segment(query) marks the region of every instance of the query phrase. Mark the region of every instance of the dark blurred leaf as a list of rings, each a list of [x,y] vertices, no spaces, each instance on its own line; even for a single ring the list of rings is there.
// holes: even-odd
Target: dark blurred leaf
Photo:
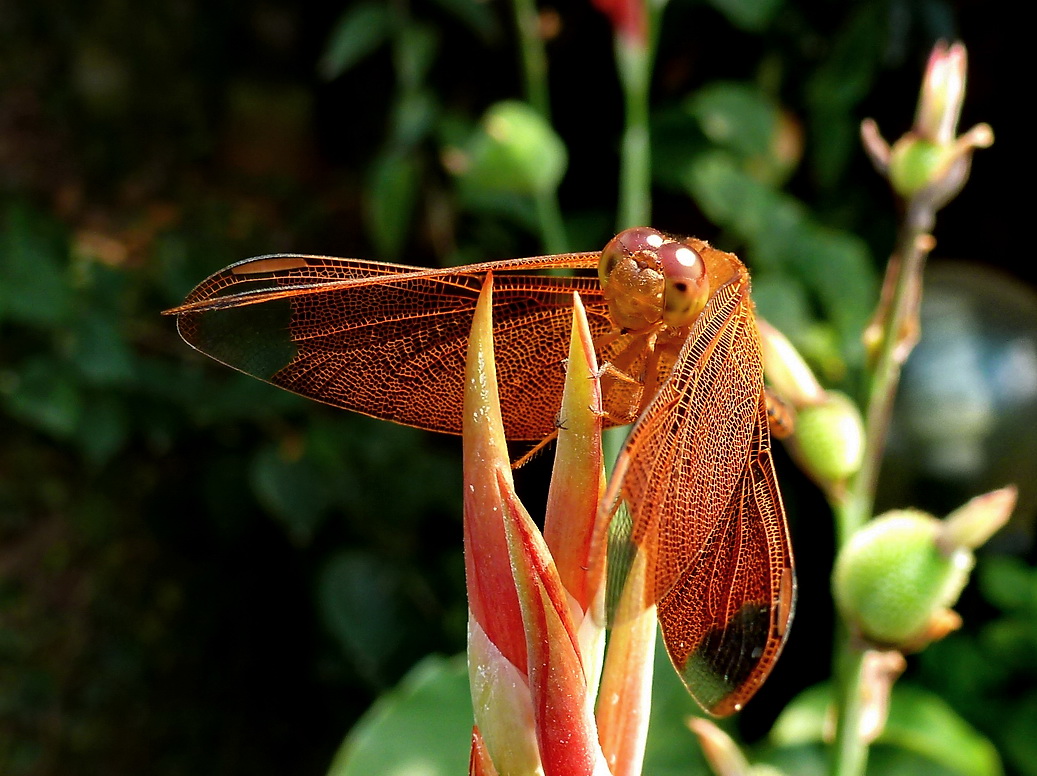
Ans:
[[[412,154],[391,152],[381,154],[376,160],[370,173],[366,213],[369,233],[381,258],[392,260],[399,257],[407,240],[420,178],[418,162]]]
[[[410,776],[417,773],[423,776],[455,776],[466,771],[469,754],[473,721],[466,660],[464,654],[451,659],[434,656],[426,658],[412,669],[397,687],[383,695],[350,732],[336,755],[327,776]]]
[[[435,28],[429,25],[411,21],[400,30],[393,48],[395,68],[400,87],[406,92],[414,91],[423,85],[435,60],[439,43],[439,35]]]
[[[703,133],[698,119],[687,111],[686,102],[678,106],[668,106],[652,112],[651,118],[652,178],[654,182],[678,190],[684,190],[687,171],[697,157],[710,147],[710,142]]]
[[[339,19],[330,35],[325,52],[318,65],[318,72],[324,78],[330,80],[340,76],[376,49],[387,39],[390,27],[392,11],[389,5],[377,2],[358,2],[348,9]]]
[[[420,89],[404,93],[394,105],[391,119],[392,133],[392,154],[402,154],[409,152],[423,140],[433,128],[438,108],[435,95],[427,90]]]
[[[1037,613],[1037,572],[1018,558],[1003,556],[989,556],[979,567],[979,582],[984,596],[993,604],[1006,612]]]
[[[814,161],[815,174],[824,187],[832,185],[841,178],[851,154],[860,152],[858,128],[861,117],[854,113],[854,109],[871,90],[883,49],[888,18],[880,4],[866,4],[857,8],[832,41],[806,86],[806,98],[810,111],[811,140],[809,151]]]
[[[779,192],[757,180],[744,171],[736,157],[727,151],[715,150],[700,155],[686,171],[685,186],[694,199],[712,220],[737,234],[753,246],[751,259],[758,268],[769,269],[785,268],[785,247],[808,226],[808,214],[804,206],[788,195]]]
[[[324,479],[308,458],[304,456],[293,459],[287,458],[282,448],[270,443],[257,452],[250,467],[250,479],[253,490],[261,504],[282,522],[294,543],[300,546],[308,545],[329,508],[329,492]]]
[[[74,378],[64,364],[41,354],[26,361],[13,370],[14,374],[9,393],[2,397],[7,411],[27,424],[61,438],[71,438],[78,425],[84,408],[81,394]]]
[[[110,316],[110,310],[91,309],[86,311],[76,325],[69,346],[71,358],[87,382],[99,386],[111,386],[129,383],[134,378],[134,356],[116,322]]]
[[[1006,723],[1004,733],[1004,755],[1018,771],[1026,776],[1037,776],[1037,736],[1033,735],[1037,727],[1037,695],[1032,692],[1019,702],[1011,704],[1010,711],[1006,716]]]
[[[727,17],[733,25],[749,32],[758,32],[763,30],[781,6],[781,0],[710,0],[711,4]]]
[[[697,119],[704,134],[714,143],[729,149],[744,157],[765,156],[770,154],[778,121],[778,110],[771,100],[753,85],[742,82],[718,81],[707,85],[696,91],[686,102],[686,109]]]
[[[809,284],[819,300],[827,320],[834,324],[840,335],[843,351],[858,363],[863,356],[860,335],[868,321],[878,296],[877,281],[867,248],[863,241],[855,236],[824,227],[812,225],[794,235],[794,241],[789,246],[788,258],[800,278]]]
[[[736,162],[724,151],[715,151],[702,155],[689,169],[686,182],[689,191],[707,214],[715,221],[731,230],[749,244],[746,257],[753,265],[767,272],[793,273],[811,294],[839,334],[842,352],[854,363],[859,363],[863,355],[860,343],[860,333],[866,324],[877,298],[877,281],[865,243],[855,236],[822,226],[813,221],[805,207],[792,197],[771,189],[740,170]]]
[[[0,322],[5,319],[41,327],[52,327],[67,321],[72,311],[74,295],[64,267],[68,256],[68,245],[61,230],[57,225],[19,203],[7,206],[0,230]]]
[[[996,685],[1004,680],[1009,673],[1009,666],[1001,660],[991,660],[980,647],[980,641],[970,634],[965,633],[931,644],[919,657],[927,685],[936,689],[947,699],[963,710],[967,710],[970,704],[982,703]]]
[[[374,554],[346,549],[336,554],[322,571],[318,586],[318,599],[322,618],[353,666],[364,679],[375,686],[383,685],[388,674],[387,669],[412,634],[413,613],[405,611],[401,570]]]
[[[124,397],[110,392],[93,395],[87,402],[86,409],[82,414],[77,432],[79,446],[88,461],[97,466],[107,463],[123,446],[129,437],[131,420],[123,405]]]
[[[787,275],[775,273],[753,273],[752,278],[752,296],[760,315],[793,341],[797,342],[806,337],[814,321],[807,295],[801,282]]]
[[[494,12],[498,7],[479,0],[434,0],[434,2],[468,27],[486,45],[499,39],[502,33],[500,22]]]

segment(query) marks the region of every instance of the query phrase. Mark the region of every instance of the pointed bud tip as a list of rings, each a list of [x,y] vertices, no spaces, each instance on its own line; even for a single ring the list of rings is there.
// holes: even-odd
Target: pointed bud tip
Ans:
[[[964,98],[967,66],[967,55],[964,45],[959,42],[949,45],[944,41],[939,41],[932,50],[923,80],[913,132],[924,138],[938,144],[945,144],[953,142]]]
[[[1018,490],[1013,484],[976,497],[953,512],[943,521],[938,539],[941,547],[948,553],[958,548],[973,550],[983,545],[1008,522],[1017,502]]]
[[[698,738],[705,757],[714,773],[723,776],[748,776],[752,770],[750,764],[731,737],[710,720],[697,717],[691,717],[686,720],[687,726]]]

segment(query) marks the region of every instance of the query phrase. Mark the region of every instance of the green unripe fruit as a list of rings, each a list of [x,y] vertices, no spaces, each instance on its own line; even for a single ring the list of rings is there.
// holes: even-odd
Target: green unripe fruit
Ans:
[[[888,513],[875,519],[855,534],[838,555],[833,576],[834,595],[841,614],[864,637],[874,643],[891,646],[909,646],[922,640],[935,616],[955,603],[966,583],[974,561],[971,551],[961,547],[944,552],[937,542],[943,522],[920,511],[902,510]]]
[[[936,182],[944,172],[949,160],[955,149],[953,145],[933,142],[919,137],[908,135],[893,146],[889,164],[889,177],[891,185],[900,196],[907,199]]]
[[[516,101],[503,101],[492,106],[484,116],[480,129],[472,140],[468,149],[468,162],[464,174],[468,183],[487,190],[527,195],[540,194],[554,190],[560,182],[567,166],[567,152],[563,142],[544,118],[529,105]]]
[[[797,454],[801,465],[812,477],[823,483],[838,483],[857,472],[861,464],[864,445],[864,431],[862,419],[856,406],[846,395],[830,390],[822,402],[804,407],[797,412],[795,425]]]

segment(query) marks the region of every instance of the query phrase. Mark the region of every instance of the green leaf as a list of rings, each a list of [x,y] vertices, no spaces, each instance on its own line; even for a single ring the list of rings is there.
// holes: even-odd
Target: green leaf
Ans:
[[[1000,759],[994,745],[966,722],[940,697],[923,689],[906,685],[898,685],[894,691],[887,725],[880,738],[881,742],[895,745],[923,756],[962,776],[997,776],[1002,773]]]
[[[1037,572],[1018,558],[991,555],[978,567],[979,583],[984,596],[988,601],[1006,612],[1037,613]]]
[[[111,386],[130,383],[134,376],[134,357],[123,334],[115,321],[110,318],[110,310],[89,309],[77,323],[69,349],[73,361],[88,383],[99,386]]]
[[[376,49],[387,39],[391,21],[391,7],[381,2],[359,2],[347,10],[339,19],[329,38],[326,50],[318,65],[318,72],[324,78],[330,80],[340,76]]]
[[[799,746],[823,741],[827,714],[832,701],[832,690],[828,682],[812,686],[803,691],[786,705],[772,727],[769,736],[770,743],[778,747]]]
[[[718,81],[709,84],[698,90],[686,101],[686,109],[697,119],[704,134],[714,143],[734,151],[743,157],[764,156],[770,154],[779,116],[777,108],[772,101],[753,85],[742,82]]]
[[[685,187],[711,220],[731,230],[753,245],[753,259],[759,267],[778,269],[785,263],[785,248],[797,233],[802,231],[808,223],[808,214],[804,206],[795,199],[764,184],[743,171],[737,158],[728,151],[714,150],[700,155],[687,170],[685,177]]]
[[[427,657],[414,667],[398,686],[380,698],[349,733],[330,766],[327,776],[455,776],[466,772],[469,755],[473,720],[465,655],[447,659],[439,656]]]
[[[858,116],[853,109],[870,93],[885,47],[888,22],[879,6],[869,4],[858,9],[830,43],[823,59],[806,84],[806,97],[810,110],[809,122],[811,127],[809,150],[814,162],[815,173],[824,185],[830,185],[839,180],[852,154],[859,151]]]
[[[285,457],[276,445],[271,444],[260,449],[253,458],[250,468],[251,486],[261,504],[281,522],[296,545],[304,546],[310,543],[329,507],[329,495],[325,480],[306,456],[293,461]]]
[[[76,382],[63,364],[47,356],[36,356],[15,368],[7,395],[0,394],[9,413],[28,424],[60,438],[70,438],[75,433],[83,411],[83,400]]]
[[[686,727],[685,720],[690,716],[702,716],[703,712],[691,697],[675,671],[659,636],[656,643],[650,726],[645,754],[644,773],[656,776],[685,776],[690,773],[708,773],[697,737]]]
[[[489,44],[498,41],[502,34],[501,26],[495,13],[495,7],[481,0],[434,0],[436,4],[452,15],[463,24],[485,44]]]
[[[54,225],[20,204],[13,204],[5,211],[0,233],[0,320],[7,319],[39,327],[54,327],[68,320],[73,308],[73,293],[66,277],[65,266],[69,247]]]
[[[956,774],[960,776],[999,776],[1002,772],[1000,759],[994,745],[964,720],[940,697],[926,690],[900,683],[894,688],[887,723],[876,743],[889,746],[920,758],[939,767],[941,772]],[[795,747],[822,742],[832,696],[831,684],[825,683],[808,688],[788,704],[772,727],[769,740],[777,747]],[[869,773],[892,773],[892,766],[881,767],[876,757]],[[920,772],[917,763],[909,767],[897,768],[898,773]]]
[[[1037,727],[1037,695],[1031,691],[1030,695],[1010,707],[1010,711],[1006,709],[1006,724],[1003,733],[1003,750],[1006,758],[1020,773],[1029,776],[1037,776],[1037,738],[1033,735]]]
[[[368,231],[379,255],[387,259],[396,259],[402,252],[408,236],[420,180],[419,164],[412,154],[391,152],[382,154],[376,159],[370,173],[366,209]]]
[[[781,0],[710,0],[711,4],[726,17],[731,24],[743,30],[750,32],[758,32],[764,29],[781,6]]]
[[[728,152],[718,150],[701,155],[688,170],[685,180],[687,189],[711,219],[734,232],[749,244],[747,255],[755,268],[795,275],[816,301],[839,333],[842,351],[853,364],[864,358],[859,334],[866,324],[877,295],[877,281],[867,248],[859,237],[816,224],[804,206],[795,198],[770,188],[743,172]]]
[[[398,655],[412,633],[409,625],[418,619],[406,606],[400,569],[376,555],[360,551],[349,550],[337,553],[322,571],[318,585],[318,597],[322,618],[342,649],[361,676],[374,686],[383,684],[388,673],[387,668]]]
[[[859,334],[867,324],[878,295],[877,280],[867,247],[861,239],[853,235],[824,227],[811,225],[791,235],[793,241],[787,246],[789,262],[803,281],[807,283],[818,299],[828,321],[832,322],[839,333],[844,353],[852,355],[852,360],[858,361],[864,357]]]
[[[123,398],[106,391],[98,395],[94,395],[88,400],[86,410],[82,413],[76,434],[80,448],[88,461],[98,466],[108,462],[125,444],[130,434],[130,417],[124,407]]]
[[[395,66],[401,87],[406,91],[413,91],[422,85],[435,59],[439,44],[439,36],[435,28],[429,25],[410,22],[402,28],[394,41],[393,52]]]
[[[435,122],[438,110],[438,105],[434,93],[428,90],[421,89],[405,93],[394,104],[391,119],[393,153],[401,155],[412,149],[427,137]]]
[[[809,300],[802,282],[786,274],[754,272],[752,276],[752,298],[756,304],[759,315],[779,330],[795,344],[806,337],[814,321]]]

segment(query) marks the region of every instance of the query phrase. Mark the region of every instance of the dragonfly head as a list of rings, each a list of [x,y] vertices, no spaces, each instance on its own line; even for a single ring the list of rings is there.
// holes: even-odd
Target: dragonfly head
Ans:
[[[603,251],[599,265],[599,279],[616,326],[630,330],[640,330],[662,322],[671,327],[689,326],[705,305],[709,295],[709,282],[702,256],[688,244],[669,237],[649,227],[635,227],[623,231],[610,241]]]

